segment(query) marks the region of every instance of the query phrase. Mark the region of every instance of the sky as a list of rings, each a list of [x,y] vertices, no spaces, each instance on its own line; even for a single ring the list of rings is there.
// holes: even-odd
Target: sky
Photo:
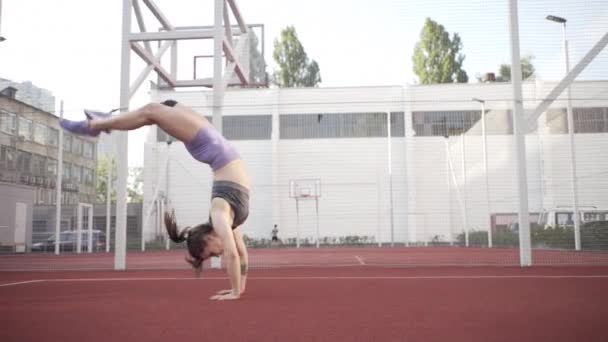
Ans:
[[[321,87],[396,85],[416,84],[412,69],[411,56],[425,19],[429,17],[443,25],[448,32],[459,34],[463,42],[464,66],[471,82],[475,82],[475,76],[487,72],[498,72],[499,64],[510,63],[510,48],[507,0],[468,0],[459,2],[452,0],[236,0],[246,22],[265,26],[265,55],[271,73],[274,67],[272,59],[273,41],[286,26],[293,25],[309,57],[319,63],[322,80]],[[0,77],[19,82],[29,81],[52,92],[58,103],[63,99],[65,117],[73,119],[82,118],[82,108],[108,109],[117,107],[119,97],[122,0],[1,0],[0,34],[8,39],[0,44]],[[549,14],[567,17],[571,67],[608,31],[608,0],[519,0],[520,43],[522,55],[533,54],[538,78],[549,80],[559,79],[564,73],[561,26],[543,19]],[[174,26],[213,25],[212,0],[154,0]],[[130,133],[129,165],[143,166],[143,144],[147,132],[146,128]],[[603,51],[578,79],[608,79],[608,51]],[[145,84],[130,102],[133,109],[149,100]],[[180,78],[192,75],[192,58],[188,56],[180,64]],[[143,68],[143,63],[133,53],[132,70],[135,75]],[[147,30],[154,31],[160,26],[150,15],[146,21]],[[192,46],[193,54],[209,54],[209,47],[201,44],[198,51]]]

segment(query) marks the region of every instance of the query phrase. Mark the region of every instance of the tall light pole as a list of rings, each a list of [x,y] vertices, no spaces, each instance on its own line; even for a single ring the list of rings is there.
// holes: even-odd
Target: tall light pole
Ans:
[[[483,140],[482,146],[483,148],[483,162],[484,168],[485,184],[487,208],[487,219],[489,220],[488,231],[488,247],[491,248],[493,247],[491,216],[490,192],[489,189],[488,163],[487,144],[486,119],[485,100],[474,98],[471,100],[480,103],[481,107],[482,138]]]
[[[453,234],[452,219],[451,190],[451,177],[452,173],[451,166],[450,157],[449,134],[447,124],[447,117],[444,116],[443,120],[444,126],[445,149],[446,161],[446,183],[448,195],[447,196],[447,208],[448,206],[447,214],[448,212],[447,219],[450,236],[450,245],[453,246]]]
[[[465,237],[465,246],[469,248],[469,232],[468,223],[467,192],[467,176],[466,157],[465,134],[464,122],[461,134],[461,160],[463,183],[463,225]]]
[[[573,113],[571,103],[571,89],[569,85],[567,88],[567,115],[569,142],[569,150],[571,162],[571,180],[573,204],[573,217],[575,236],[575,250],[581,250],[580,227],[580,222],[578,206],[578,190],[576,164],[575,150],[574,127]],[[566,76],[570,72],[569,61],[569,55],[568,42],[566,32],[566,19],[558,16],[549,15],[545,18],[550,21],[558,23],[562,25],[564,51],[565,69]]]
[[[1,24],[2,10],[2,0],[0,0],[0,22]],[[7,40],[2,36],[0,34],[0,42],[5,41],[3,40]]]
[[[391,136],[391,112],[387,110],[387,164],[389,180],[389,192],[390,214],[391,240],[391,247],[394,247],[395,243],[394,236],[394,227],[393,188],[392,165],[392,143]],[[405,244],[406,247],[409,246],[409,240],[406,239]]]

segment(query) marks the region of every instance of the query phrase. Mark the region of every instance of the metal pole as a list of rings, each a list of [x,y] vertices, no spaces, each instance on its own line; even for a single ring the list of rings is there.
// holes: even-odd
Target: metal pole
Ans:
[[[91,253],[93,252],[93,206],[89,204],[88,209],[88,252]]]
[[[568,84],[567,91],[567,116],[568,124],[569,146],[569,151],[571,162],[571,179],[573,206],[573,216],[575,235],[575,248],[577,251],[581,249],[580,224],[578,194],[577,172],[575,147],[574,130],[575,129],[574,124],[573,112],[571,104],[571,88]],[[565,21],[562,25],[563,29],[563,38],[565,65],[566,75],[570,72],[569,64],[569,50],[566,32],[566,25]]]
[[[493,247],[492,229],[491,218],[491,206],[489,186],[488,160],[487,145],[486,117],[485,105],[485,101],[480,101],[482,113],[482,125],[483,147],[483,158],[485,181],[485,189],[487,209],[487,219],[489,220],[488,231],[488,247],[491,248]]]
[[[463,131],[461,137],[462,141],[461,146],[462,170],[463,180],[463,190],[462,194],[463,198],[463,221],[465,237],[465,246],[469,248],[469,238],[468,219],[467,210],[468,212],[467,203],[467,188],[466,165],[466,156],[465,139],[464,126]]]
[[[126,258],[127,204],[126,200],[127,194],[126,189],[127,185],[128,167],[128,132],[115,132],[117,135],[117,179],[116,188],[117,192],[116,207],[115,247],[114,270],[126,270]],[[128,111],[130,99],[130,45],[129,36],[131,28],[131,14],[132,0],[123,0],[123,5],[121,61],[120,105],[121,110]]]
[[[296,235],[296,247],[299,248],[300,246],[300,242],[299,233],[300,227],[299,208],[299,202],[298,197],[295,198],[296,202],[296,214],[297,218]]]
[[[227,0],[215,0],[214,25],[214,59],[213,98],[213,113],[212,122],[216,129],[221,133],[223,132],[222,123],[222,109],[223,91],[222,78],[223,68],[222,57],[224,33],[223,21],[224,3]]]
[[[166,202],[161,202],[161,206],[159,214],[159,223],[161,230],[161,232],[164,232],[164,228],[163,230],[164,224],[164,214],[168,207],[168,204],[164,203]],[[165,249],[168,250],[170,249],[170,240],[167,235],[167,237],[165,239]]]
[[[320,246],[320,238],[319,219],[319,210],[318,197],[315,196],[316,212],[316,226],[317,240],[316,247],[319,248]]]
[[[0,22],[1,24],[2,11],[2,0],[0,0]],[[5,39],[4,37],[0,35],[0,42],[4,41]],[[1,27],[1,26],[0,24],[0,29]]]
[[[167,155],[166,178],[166,183],[165,202],[166,206],[163,204],[160,217],[160,223],[163,227],[163,217],[165,210],[168,210],[170,201],[170,164],[170,149],[172,142],[170,136],[167,145]],[[170,250],[170,240],[167,235],[166,242],[166,250]]]
[[[58,148],[57,166],[56,189],[56,215],[55,238],[55,253],[57,256],[60,252],[61,230],[61,204],[62,184],[63,162],[63,129],[59,129]],[[63,117],[64,105],[63,99],[60,103],[60,119],[64,118]]]
[[[380,185],[382,181],[381,178],[381,174],[380,172],[376,172],[377,176],[377,190],[376,188],[377,194],[377,231],[378,243],[378,247],[382,247],[381,236],[381,204],[380,206],[381,200],[381,185]]]
[[[82,241],[82,204],[78,202],[77,209],[77,253],[81,253]]]
[[[509,24],[511,43],[511,61],[512,69],[511,73],[513,92],[513,116],[515,147],[515,166],[517,171],[518,187],[518,195],[519,229],[520,263],[521,267],[531,266],[532,262],[531,257],[531,241],[529,221],[528,193],[527,178],[525,135],[525,124],[523,107],[522,82],[519,39],[518,6],[517,0],[509,0],[509,7],[510,11]]]
[[[448,220],[448,224],[450,235],[450,245],[453,245],[453,237],[452,216],[451,193],[451,186],[450,162],[449,158],[450,154],[449,145],[449,137],[446,130],[445,140],[446,156],[446,181],[448,194],[447,198],[448,200],[447,206]]]
[[[111,218],[111,198],[112,176],[113,162],[113,158],[109,158],[108,161],[107,179],[106,194],[106,252],[110,251]]]
[[[392,152],[391,129],[391,113],[387,111],[387,131],[388,129],[387,138],[388,154],[387,161],[388,165],[389,185],[389,213],[390,217],[391,237],[391,247],[394,247],[395,243],[394,236],[394,216],[393,193],[392,168]],[[409,242],[406,238],[405,245],[408,246]]]

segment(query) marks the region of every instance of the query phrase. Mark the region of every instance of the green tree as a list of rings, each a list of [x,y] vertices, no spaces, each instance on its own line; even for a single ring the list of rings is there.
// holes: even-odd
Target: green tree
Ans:
[[[316,87],[321,81],[320,70],[316,60],[309,61],[308,57],[304,49],[297,36],[294,26],[289,26],[281,32],[280,40],[275,39],[274,46],[273,59],[278,65],[279,69],[274,71],[273,79],[273,83],[281,87]]]
[[[420,40],[415,47],[413,57],[413,71],[418,77],[421,84],[454,83],[452,82],[464,83],[468,82],[468,77],[466,72],[461,68],[466,55],[459,53],[462,49],[462,43],[459,36],[456,32],[451,39],[449,34],[444,27],[431,19],[427,18],[420,35]]]
[[[116,174],[117,174],[116,164],[113,158],[110,158],[106,156],[101,156],[103,157],[98,158],[97,165],[97,201],[101,203],[106,203],[107,186],[107,182],[109,166],[112,165],[112,184],[117,180]],[[112,187],[111,194],[111,200],[113,203],[116,199],[116,189]]]
[[[535,56],[529,55],[521,58],[522,80],[526,79],[533,75],[535,71],[535,66],[531,63]],[[499,71],[499,80],[505,82],[509,82],[511,79],[511,64],[501,64]]]
[[[143,167],[131,167],[128,171],[127,194],[128,202],[133,203],[139,203],[143,202]]]

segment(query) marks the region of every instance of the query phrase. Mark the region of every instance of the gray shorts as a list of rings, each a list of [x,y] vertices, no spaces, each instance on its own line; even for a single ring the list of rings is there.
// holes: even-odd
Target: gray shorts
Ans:
[[[212,198],[221,198],[228,202],[234,212],[234,219],[232,228],[235,229],[244,223],[249,214],[249,190],[241,185],[237,183],[229,181],[214,181],[212,189]]]

